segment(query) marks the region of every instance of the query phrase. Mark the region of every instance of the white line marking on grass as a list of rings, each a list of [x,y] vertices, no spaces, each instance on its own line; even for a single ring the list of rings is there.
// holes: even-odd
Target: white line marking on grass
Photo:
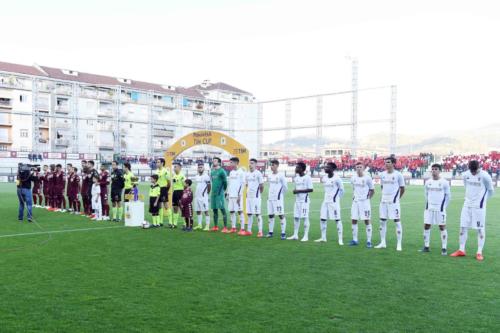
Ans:
[[[110,226],[108,227],[102,227],[86,228],[70,229],[64,230],[44,231],[28,233],[8,234],[4,235],[0,235],[0,238],[18,237],[22,236],[37,235],[45,234],[62,233],[72,232],[97,230],[106,229],[122,228],[125,226]]]

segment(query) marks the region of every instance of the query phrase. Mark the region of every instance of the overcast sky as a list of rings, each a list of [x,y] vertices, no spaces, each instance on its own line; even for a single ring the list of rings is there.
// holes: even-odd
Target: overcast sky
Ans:
[[[364,87],[392,84],[398,84],[399,132],[435,134],[450,130],[475,128],[494,122],[499,111],[500,49],[499,45],[500,9],[497,1],[279,1],[244,0],[176,1],[131,0],[109,1],[28,1],[2,1],[0,14],[2,30],[0,60],[25,64],[39,64],[160,83],[189,86],[207,79],[226,82],[252,92],[261,100],[350,89],[350,65],[347,56],[359,58],[359,86]],[[380,105],[372,105],[360,95],[360,117],[365,119],[386,118],[389,111],[389,95],[385,95]],[[275,126],[281,117],[266,115],[265,126]],[[345,109],[338,112],[348,116],[349,104]],[[302,116],[293,114],[295,121]]]

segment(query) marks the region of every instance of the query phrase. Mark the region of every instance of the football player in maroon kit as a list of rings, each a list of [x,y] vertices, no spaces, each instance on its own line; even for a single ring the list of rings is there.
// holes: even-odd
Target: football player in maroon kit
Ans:
[[[101,197],[102,213],[102,219],[105,220],[109,220],[109,214],[108,191],[108,187],[110,183],[110,175],[107,169],[107,165],[103,164],[101,164],[100,169],[99,181],[101,193],[100,192]]]
[[[80,188],[80,177],[77,173],[77,167],[69,167],[68,181],[67,188],[68,206],[72,209],[72,214],[80,214],[80,202],[78,196]]]
[[[49,206],[48,211],[52,211],[56,210],[55,201],[55,194],[54,190],[55,186],[55,165],[53,164],[52,163],[46,177],[46,182],[48,186],[48,190]]]
[[[56,167],[55,180],[55,189],[54,187],[55,195],[55,202],[57,211],[64,212],[66,211],[66,203],[64,195],[64,191],[66,186],[66,180],[64,172],[62,169],[62,165],[57,163]]]
[[[40,178],[41,182],[44,200],[43,206],[44,208],[48,208],[50,206],[49,203],[49,183],[47,179],[48,173],[49,173],[48,169],[48,165],[44,165],[43,168],[43,173]]]
[[[81,166],[82,164],[81,173],[81,178],[80,176],[81,186],[80,191],[82,199],[83,208],[83,212],[86,216],[89,212],[90,207],[89,206],[91,203],[89,195],[89,182],[87,181],[88,173],[87,161],[83,160],[82,159]]]
[[[41,190],[42,182],[41,178],[40,167],[37,167],[34,172],[34,175],[35,179],[33,182],[32,196],[33,200],[33,207],[42,207],[43,202],[42,201],[42,197]]]

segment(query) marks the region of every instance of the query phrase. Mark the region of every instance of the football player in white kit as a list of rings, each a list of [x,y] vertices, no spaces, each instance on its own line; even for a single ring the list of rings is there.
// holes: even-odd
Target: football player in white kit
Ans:
[[[351,182],[353,189],[353,200],[351,208],[352,232],[352,239],[349,246],[358,246],[358,221],[364,220],[366,227],[366,248],[372,248],[372,226],[370,221],[371,217],[371,203],[370,201],[374,194],[374,188],[373,181],[370,175],[364,173],[365,167],[361,161],[355,164],[356,173],[351,178]]]
[[[268,177],[269,186],[267,207],[269,222],[269,229],[267,238],[273,237],[275,215],[279,216],[281,227],[281,240],[286,240],[286,219],[284,211],[284,197],[287,190],[287,182],[285,177],[282,173],[278,173],[279,163],[278,159],[270,161],[272,173]]]
[[[485,241],[485,228],[486,206],[486,202],[494,193],[491,176],[484,171],[479,169],[479,162],[475,160],[468,163],[469,170],[462,174],[465,188],[465,201],[461,212],[460,235],[460,249],[450,255],[454,257],[466,256],[465,250],[466,242],[469,228],[478,230],[478,248],[476,258],[479,261],[485,260],[482,254]]]
[[[381,241],[375,248],[379,249],[386,248],[387,219],[391,219],[394,220],[396,227],[397,244],[396,251],[402,251],[402,233],[403,231],[400,219],[401,214],[400,207],[400,199],[403,195],[405,191],[405,186],[404,179],[401,173],[394,169],[396,160],[393,156],[385,159],[385,166],[386,170],[380,174],[382,196],[379,208],[380,226],[380,233]]]
[[[239,234],[241,234],[245,232],[244,218],[242,204],[243,189],[245,178],[245,173],[242,168],[239,167],[239,162],[240,162],[238,157],[232,157],[230,161],[232,168],[229,174],[228,181],[229,181],[227,194],[228,198],[228,209],[230,213],[231,224],[231,228],[228,233],[236,233],[237,218],[236,214],[240,215],[239,216],[241,227]]]
[[[256,216],[258,221],[258,232],[257,237],[263,237],[263,225],[261,213],[261,200],[263,189],[263,177],[260,171],[256,169],[257,163],[257,159],[250,159],[249,170],[245,176],[245,183],[247,187],[246,209],[247,213],[248,219],[247,231],[241,235],[246,236],[251,236],[252,234],[253,217]]]
[[[286,239],[291,240],[298,240],[298,235],[300,224],[300,220],[304,218],[304,235],[301,241],[305,242],[308,241],[308,237],[310,224],[309,219],[309,210],[310,202],[309,193],[313,192],[313,184],[310,176],[305,174],[306,168],[306,164],[302,162],[298,162],[295,169],[296,175],[294,179],[295,187],[293,193],[296,197],[294,208],[294,234]]]
[[[209,196],[211,189],[211,185],[210,178],[204,171],[204,164],[199,162],[197,168],[198,174],[194,177],[194,181],[196,184],[196,190],[194,200],[194,210],[197,215],[197,225],[193,230],[200,230],[203,228],[202,225],[203,215],[205,215],[205,231],[209,231],[210,222],[209,205]]]
[[[324,168],[326,175],[322,177],[321,181],[324,187],[324,199],[321,206],[320,219],[321,238],[314,241],[317,242],[326,242],[327,240],[326,236],[327,232],[327,219],[335,220],[337,225],[338,239],[338,244],[343,246],[343,228],[341,218],[341,213],[340,200],[344,193],[344,187],[342,181],[334,172],[337,168],[336,164],[332,162],[328,162]]]
[[[441,164],[432,164],[431,169],[432,177],[427,180],[424,187],[425,189],[426,207],[424,213],[424,247],[421,252],[430,252],[430,234],[432,225],[438,225],[441,232],[441,240],[442,244],[441,249],[441,254],[445,256],[447,255],[447,241],[446,218],[446,209],[451,197],[450,187],[449,182],[445,179],[440,177],[441,168]]]

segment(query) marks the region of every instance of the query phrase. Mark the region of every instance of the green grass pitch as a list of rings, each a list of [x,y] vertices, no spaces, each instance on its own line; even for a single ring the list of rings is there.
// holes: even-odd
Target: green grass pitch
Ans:
[[[329,223],[328,243],[324,244],[251,238],[203,232],[185,234],[179,230],[126,228],[106,222],[91,222],[83,217],[35,209],[36,224],[17,223],[17,201],[14,184],[0,184],[0,332],[451,332],[500,332],[500,195],[495,196],[488,202],[487,231],[484,263],[474,260],[477,240],[476,232],[469,232],[468,256],[464,258],[441,257],[438,228],[432,228],[430,254],[419,253],[422,243],[423,187],[408,187],[402,202],[404,236],[402,254],[395,251],[395,229],[391,223],[388,227],[388,249],[379,250],[337,245],[335,224]],[[463,201],[463,188],[452,188],[453,197],[448,210],[449,253],[458,248],[459,211]],[[317,184],[312,195],[310,240],[319,238],[319,210],[323,192]],[[342,202],[345,243],[350,240],[350,185]],[[375,224],[373,242],[378,243],[378,214],[379,186],[372,204]],[[293,205],[292,194],[287,193],[286,210],[291,213]],[[360,243],[365,243],[365,228],[360,225]],[[288,232],[293,228],[292,215],[288,214]],[[267,218],[263,220],[267,231]]]

